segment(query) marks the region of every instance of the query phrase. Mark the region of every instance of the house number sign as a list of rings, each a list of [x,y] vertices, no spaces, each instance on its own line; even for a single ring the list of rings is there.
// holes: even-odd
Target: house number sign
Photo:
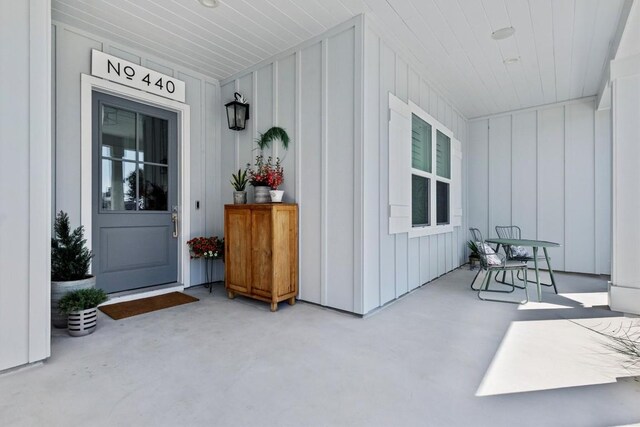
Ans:
[[[139,65],[96,50],[92,50],[92,61],[91,74],[115,82],[144,91],[149,92],[167,98],[181,102],[185,102],[185,83],[170,76],[160,73]]]

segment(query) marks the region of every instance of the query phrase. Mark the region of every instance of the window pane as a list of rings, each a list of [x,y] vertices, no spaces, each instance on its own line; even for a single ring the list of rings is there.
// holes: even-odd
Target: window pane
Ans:
[[[450,138],[444,134],[437,130],[437,145],[436,150],[437,160],[437,175],[446,178],[451,178],[450,155],[451,148],[450,147]]]
[[[430,179],[421,176],[412,175],[412,226],[424,226],[429,225],[430,211],[429,207],[430,199]]]
[[[136,191],[135,182],[135,163],[106,159],[102,159],[102,166],[101,190],[102,210],[120,211],[127,210],[135,210]]]
[[[449,224],[449,185],[450,184],[438,181],[436,183],[436,190],[437,222],[438,225],[445,224]]]
[[[159,166],[145,165],[139,164],[139,209],[144,210],[164,211],[168,210],[167,196],[168,190],[168,168],[165,166]]]
[[[163,164],[167,164],[168,140],[168,120],[157,118],[140,114],[139,131],[139,161]]]
[[[102,108],[102,125],[101,129],[102,155],[108,157],[131,160],[135,161],[136,149],[136,114],[133,112],[114,107],[104,105]]]
[[[433,170],[431,168],[432,158],[432,129],[430,125],[416,115],[412,115],[412,167],[429,173]]]

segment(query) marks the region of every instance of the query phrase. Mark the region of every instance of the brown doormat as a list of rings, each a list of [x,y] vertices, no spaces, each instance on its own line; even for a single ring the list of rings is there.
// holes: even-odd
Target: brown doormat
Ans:
[[[171,307],[198,301],[199,299],[180,292],[173,292],[155,296],[129,301],[101,306],[99,309],[113,319],[118,320]]]

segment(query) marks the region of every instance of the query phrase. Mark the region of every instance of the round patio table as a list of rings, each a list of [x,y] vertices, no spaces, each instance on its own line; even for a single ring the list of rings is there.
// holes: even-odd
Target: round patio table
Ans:
[[[552,247],[560,247],[559,243],[541,240],[521,239],[511,239],[494,238],[490,239],[486,239],[486,243],[492,243],[497,245],[496,252],[499,250],[501,245],[506,246],[520,246],[533,248],[533,259],[536,275],[536,280],[538,300],[540,303],[541,299],[541,284],[538,263],[538,249],[542,247],[548,268],[552,286],[557,294],[557,290],[555,280],[548,253],[547,248]]]

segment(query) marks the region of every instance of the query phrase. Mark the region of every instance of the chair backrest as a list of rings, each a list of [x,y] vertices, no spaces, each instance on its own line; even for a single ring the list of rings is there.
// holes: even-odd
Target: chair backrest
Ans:
[[[521,239],[521,229],[517,226],[511,225],[509,226],[496,226],[495,229],[497,234],[499,238],[506,239]]]
[[[487,259],[488,255],[493,255],[493,253],[487,253],[486,249],[487,247],[483,238],[482,234],[479,229],[475,228],[469,228],[473,241],[476,245],[478,250],[478,254],[480,258],[480,263],[483,268],[487,267],[488,263]]]
[[[521,239],[521,230],[519,226],[510,225],[508,226],[495,226],[496,232],[499,238],[506,239]],[[508,245],[503,245],[504,251],[508,259],[512,259],[514,257],[514,253],[512,251],[512,247]]]

